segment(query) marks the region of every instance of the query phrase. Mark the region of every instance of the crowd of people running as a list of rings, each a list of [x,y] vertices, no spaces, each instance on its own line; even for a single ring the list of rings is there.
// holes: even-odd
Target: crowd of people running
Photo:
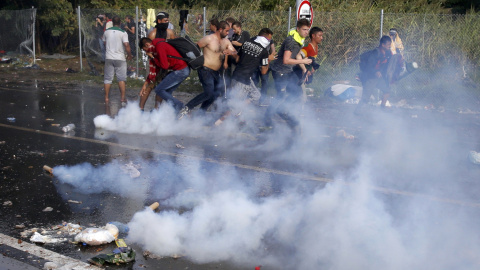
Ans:
[[[262,105],[266,95],[269,71],[273,78],[276,93],[265,112],[264,123],[266,127],[273,127],[272,116],[277,115],[284,120],[295,133],[299,130],[298,105],[302,103],[304,95],[303,85],[312,82],[314,72],[321,66],[316,61],[319,46],[323,38],[323,30],[317,26],[312,27],[309,20],[301,19],[296,22],[295,28],[291,29],[277,51],[273,38],[274,32],[268,28],[262,28],[257,35],[252,36],[242,28],[242,23],[230,17],[223,20],[214,18],[209,21],[210,31],[196,43],[203,53],[203,64],[196,69],[203,91],[185,104],[172,94],[190,74],[192,69],[179,52],[168,41],[177,38],[169,19],[169,13],[159,12],[156,17],[155,27],[148,32],[147,36],[140,39],[139,46],[149,58],[149,72],[144,84],[140,91],[140,109],[144,110],[145,104],[152,90],[155,92],[155,109],[163,102],[170,104],[176,111],[180,120],[199,107],[199,112],[205,112],[214,104],[230,99],[245,105],[249,104]],[[113,16],[111,28],[106,27],[102,39],[106,50],[104,75],[105,91],[105,102],[109,102],[109,90],[115,73],[121,92],[121,101],[125,103],[126,58],[132,58],[132,48],[129,35],[131,18],[127,17],[125,30],[120,28],[120,17]],[[383,36],[375,54],[370,54],[367,64],[368,68],[361,69],[360,79],[367,93],[374,87],[379,87],[386,95],[389,91],[389,82],[386,78],[388,66],[393,53],[403,48],[398,45],[394,52],[390,49],[395,42],[390,36]],[[232,113],[232,102],[224,108],[214,125],[219,125]],[[365,94],[358,107],[363,105],[368,98]],[[403,59],[399,58],[396,65],[402,65]]]

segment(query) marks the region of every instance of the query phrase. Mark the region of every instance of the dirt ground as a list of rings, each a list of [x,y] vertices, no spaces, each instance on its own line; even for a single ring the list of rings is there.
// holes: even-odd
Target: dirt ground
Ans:
[[[9,63],[0,63],[0,78],[9,81],[30,81],[35,79],[44,83],[51,83],[55,84],[59,83],[73,85],[78,84],[89,85],[93,88],[103,89],[103,63],[96,61],[88,61],[84,56],[82,59],[82,71],[80,64],[80,56],[61,55],[57,54],[55,55],[41,55],[36,58],[35,65],[32,58],[17,56],[11,57],[13,61]],[[182,100],[190,98],[194,94],[201,92],[202,89],[197,76],[193,71],[186,82],[182,83],[176,93],[177,98]],[[137,99],[140,90],[144,83],[143,75],[146,70],[139,65],[139,78],[131,77],[127,78],[127,99]],[[135,68],[136,64],[133,60],[128,63],[129,70]],[[116,82],[114,78],[114,83],[112,86],[112,91],[116,92]]]

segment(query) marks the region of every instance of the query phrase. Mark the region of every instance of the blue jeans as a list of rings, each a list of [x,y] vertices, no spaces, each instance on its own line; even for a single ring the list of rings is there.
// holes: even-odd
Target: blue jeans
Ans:
[[[190,75],[190,69],[187,65],[185,68],[168,73],[163,79],[155,88],[155,93],[163,99],[172,104],[175,109],[179,110],[183,107],[183,103],[177,99],[173,97],[172,93],[177,89],[181,82],[182,82]]]
[[[298,79],[294,72],[291,72],[286,74],[282,74],[272,71],[272,75],[274,79],[276,92],[276,96],[270,105],[266,112],[265,117],[265,123],[268,127],[272,125],[272,118],[274,114],[278,114],[282,119],[284,119],[291,128],[295,128],[299,123],[294,111],[297,104],[301,102],[301,98],[303,93],[301,86],[297,85]]]
[[[98,38],[100,49],[102,57],[102,61],[105,62],[106,52],[106,50],[104,42],[102,39],[102,37],[101,37],[99,38]]]
[[[192,109],[201,103],[201,109],[206,111],[213,102],[220,96],[224,93],[225,89],[224,79],[220,72],[221,71],[215,71],[206,67],[202,67],[197,70],[200,82],[202,83],[203,88],[203,92],[192,99],[185,105],[190,109]]]
[[[269,72],[271,72],[271,69],[268,70],[266,74],[261,74],[261,66],[254,74],[252,78],[255,84],[258,85],[260,82],[261,84],[261,96],[260,101],[263,101],[266,97],[268,88],[268,84]]]

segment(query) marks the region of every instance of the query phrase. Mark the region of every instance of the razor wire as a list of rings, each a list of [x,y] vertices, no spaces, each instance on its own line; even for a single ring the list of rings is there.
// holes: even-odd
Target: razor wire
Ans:
[[[20,10],[0,10],[0,51],[4,51],[8,55],[28,55],[35,59],[35,52],[33,44],[34,42],[34,36],[36,16],[36,8]]]

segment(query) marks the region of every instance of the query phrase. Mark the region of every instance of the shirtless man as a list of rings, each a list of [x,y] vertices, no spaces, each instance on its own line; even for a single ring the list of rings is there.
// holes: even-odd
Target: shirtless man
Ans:
[[[195,107],[200,104],[202,110],[206,111],[215,100],[225,90],[223,79],[219,71],[222,67],[223,62],[225,55],[233,55],[237,52],[233,47],[230,41],[226,38],[230,29],[230,27],[226,21],[221,21],[217,30],[215,33],[205,36],[197,42],[198,46],[203,49],[204,61],[203,67],[197,70],[199,79],[202,84],[204,91],[188,102],[179,114],[179,119],[180,119],[187,114]]]

